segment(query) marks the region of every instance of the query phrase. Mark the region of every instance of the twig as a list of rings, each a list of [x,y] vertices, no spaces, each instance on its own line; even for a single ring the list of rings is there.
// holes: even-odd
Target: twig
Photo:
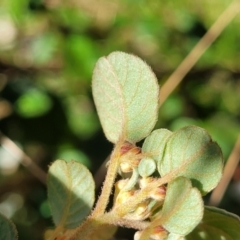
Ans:
[[[197,44],[182,62],[179,66],[172,74],[168,79],[161,89],[160,96],[160,105],[164,104],[163,103],[174,90],[178,86],[182,80],[203,54],[207,49],[221,33],[226,27],[240,11],[240,0],[234,0],[229,6],[219,17],[207,32],[200,40]]]
[[[238,138],[238,139],[230,155],[225,167],[223,174],[223,176],[217,187],[214,190],[211,196],[209,201],[209,205],[217,206],[221,202],[222,198],[231,179],[238,164],[240,156],[240,134]]]
[[[46,174],[30,157],[23,152],[23,150],[18,147],[12,140],[5,136],[1,133],[1,144],[3,148],[4,148],[15,157],[15,159],[19,160],[21,164],[27,168],[32,174],[44,184],[46,184]]]

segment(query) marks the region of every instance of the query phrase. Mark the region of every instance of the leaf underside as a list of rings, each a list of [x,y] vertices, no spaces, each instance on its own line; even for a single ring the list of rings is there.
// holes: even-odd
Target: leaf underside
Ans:
[[[138,57],[121,52],[114,52],[106,57],[100,58],[96,64],[93,75],[92,88],[94,100],[104,132],[109,141],[115,143],[122,139],[134,143],[146,137],[152,130],[156,122],[158,114],[159,96],[159,88],[156,77],[148,65]]]
[[[56,226],[61,226],[66,229],[73,228],[77,227],[91,211],[94,201],[94,190],[95,188],[93,179],[91,174],[85,166],[78,162],[73,161],[67,162],[60,160],[56,160],[50,167],[48,175],[48,195],[50,206],[52,213],[54,222]]]
[[[203,129],[199,127],[193,126],[189,126],[179,130],[175,132],[168,138],[162,159],[158,159],[158,169],[161,176],[163,176],[173,171],[176,177],[179,176],[183,176],[188,178],[192,180],[192,184],[200,190],[202,194],[205,194],[214,188],[220,180],[222,175],[223,165],[223,159],[221,150],[219,146],[214,142],[212,140],[207,132]]]
[[[203,203],[202,198],[200,192],[196,188],[192,188],[191,182],[186,178],[182,177],[178,177],[173,181],[168,184],[167,192],[164,203],[160,220],[164,228],[171,233],[184,236],[191,232],[197,225],[201,221],[203,214]]]
[[[4,216],[1,213],[0,215],[0,239],[3,240],[16,240],[18,239],[17,232],[17,231],[14,224]]]

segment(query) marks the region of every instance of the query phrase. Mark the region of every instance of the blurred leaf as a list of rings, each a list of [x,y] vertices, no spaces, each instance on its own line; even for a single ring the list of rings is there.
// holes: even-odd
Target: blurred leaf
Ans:
[[[48,112],[52,106],[52,102],[50,98],[47,94],[42,91],[37,89],[33,89],[26,92],[22,95],[20,96],[15,104],[16,111],[22,116],[27,118],[36,117],[40,116]]]
[[[186,9],[184,8],[176,8],[175,11],[175,22],[176,26],[181,32],[186,33],[191,30],[194,26],[193,26],[195,22],[195,19],[192,13]]]
[[[209,119],[208,119],[203,122],[202,122],[201,126],[205,128],[207,131],[211,133],[212,137],[218,141],[219,146],[220,146],[225,158],[229,158],[228,157],[240,132],[240,128],[239,121],[231,115],[227,113],[222,112],[218,112],[212,115]]]
[[[46,200],[42,202],[40,206],[40,211],[41,215],[45,218],[47,218],[51,217],[51,212],[49,204],[50,203]]]
[[[222,174],[223,164],[222,152],[218,145],[214,142],[212,140],[208,133],[203,129],[199,127],[195,126],[190,126],[181,129],[173,133],[168,139],[164,153],[163,158],[158,159],[158,169],[161,176],[163,176],[173,171],[175,172],[175,176],[183,176],[191,179],[193,186],[198,188],[202,194],[205,194],[214,188],[217,184],[221,178]]]
[[[61,160],[56,160],[50,167],[48,174],[48,195],[50,206],[52,213],[54,222],[56,226],[61,226],[64,228],[74,228],[78,226],[90,212],[94,202],[94,182],[91,174],[87,168],[83,165],[77,162],[72,161],[68,162]]]
[[[175,95],[176,96],[171,96],[166,100],[162,106],[161,106],[159,115],[160,117],[165,119],[170,120],[174,119],[183,114],[183,102],[181,98],[179,96]]]
[[[28,0],[17,0],[19,1],[12,0],[8,0],[7,2],[6,0],[8,10],[12,17],[15,22],[19,24],[20,23],[25,19],[28,14]]]
[[[4,216],[1,213],[0,216],[0,239],[3,240],[16,240],[18,239],[17,235],[17,231],[15,225],[9,220]]]
[[[201,220],[203,216],[203,201],[200,192],[196,188],[192,188],[191,183],[189,180],[183,177],[178,177],[173,181],[168,184],[166,195],[160,219],[159,218],[160,225],[162,225],[165,229],[171,233],[182,235],[186,235],[192,231],[197,225]]]
[[[31,55],[35,64],[46,64],[53,56],[53,55],[57,48],[58,40],[58,36],[56,33],[52,32],[49,32],[37,37],[34,41],[31,47]]]
[[[98,55],[96,52],[97,50],[95,44],[89,37],[85,36],[76,35],[72,34],[67,39],[64,46],[65,51],[66,65],[73,75],[79,75],[86,79],[91,79],[91,77],[95,62],[96,62]]]
[[[56,8],[56,11],[54,11],[54,19],[61,25],[68,28],[72,29],[76,31],[84,31],[88,26],[91,22],[89,21],[91,20],[89,16],[83,11],[81,11],[81,9],[73,7],[70,2],[69,6],[66,5],[61,7]]]
[[[202,221],[189,235],[184,238],[187,240],[235,240],[240,239],[240,219],[239,217],[224,210],[212,207],[205,207],[204,216]]]
[[[96,113],[95,113],[93,105],[88,98],[82,95],[83,96],[80,95],[76,96],[71,96],[66,99],[64,103],[65,105],[69,127],[71,128],[72,132],[83,139],[91,138],[93,134],[98,130],[99,126],[99,122],[98,122]]]
[[[56,158],[58,159],[62,159],[68,162],[72,160],[79,162],[84,165],[88,168],[90,168],[91,164],[90,160],[87,155],[82,152],[82,151],[72,147],[73,146],[68,146],[62,145],[64,146],[60,146],[60,147],[57,154]]]
[[[159,89],[156,77],[148,66],[142,60],[135,56],[120,52],[113,52],[109,56],[100,58],[95,67],[92,86],[94,99],[102,126],[106,136],[111,142],[115,143],[122,138],[131,142],[136,142],[147,136],[153,128],[157,119],[159,95]]]

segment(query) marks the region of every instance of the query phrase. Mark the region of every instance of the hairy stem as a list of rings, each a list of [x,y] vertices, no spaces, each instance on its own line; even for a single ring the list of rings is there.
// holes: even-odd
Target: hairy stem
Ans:
[[[110,159],[110,163],[108,167],[107,173],[103,186],[101,194],[96,204],[96,206],[93,212],[92,217],[97,217],[103,215],[107,206],[112,189],[117,173],[118,168],[119,166],[120,150],[122,143],[123,142],[118,142],[120,143],[117,143],[111,155]]]
[[[142,230],[148,227],[150,223],[147,221],[136,221],[132,220],[124,219],[120,217],[113,211],[110,212],[98,217],[90,217],[73,233],[75,234],[68,234],[71,235],[66,237],[67,240],[74,240],[79,239],[80,233],[81,235],[81,240],[86,240],[90,239],[92,233],[97,231],[97,229],[102,227],[104,225],[112,225],[119,226],[136,229],[138,230]]]
[[[103,186],[101,194],[96,204],[96,206],[91,216],[81,225],[77,228],[75,230],[68,239],[73,240],[77,239],[80,234],[81,234],[81,239],[87,239],[87,236],[97,229],[95,228],[105,223],[106,224],[106,219],[103,217],[107,214],[104,214],[105,210],[107,206],[114,182],[116,177],[119,164],[120,153],[120,149],[122,145],[122,141],[119,141],[116,145],[111,155],[106,177]],[[110,224],[108,221],[107,223]]]

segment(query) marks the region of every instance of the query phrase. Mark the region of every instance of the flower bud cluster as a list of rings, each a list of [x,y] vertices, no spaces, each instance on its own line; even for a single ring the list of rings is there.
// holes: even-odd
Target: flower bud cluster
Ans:
[[[135,168],[138,166],[141,159],[141,149],[132,144],[128,142],[125,142],[121,148],[120,153],[120,171],[124,173],[132,172],[134,168]]]
[[[126,191],[124,188],[126,186],[127,182],[130,179],[125,179],[123,180],[119,180],[115,185],[114,204],[114,206],[118,206],[129,201],[129,198],[135,195],[139,190],[138,190],[135,188]],[[139,206],[137,206],[135,209],[123,217],[126,219],[133,220],[143,220],[149,217],[150,213],[150,209],[148,208],[149,202],[149,200],[147,200],[137,205]]]
[[[157,201],[162,202],[164,201],[166,193],[166,187],[164,186],[160,186],[150,192],[149,197]],[[146,177],[148,178],[143,178],[139,180],[139,183],[140,189],[146,188],[145,187],[152,182],[156,181],[157,180],[151,177]]]
[[[132,178],[121,179],[115,183],[114,202],[114,208],[118,207],[122,204],[126,203],[140,192],[146,189],[151,184],[157,181],[157,178],[150,177],[141,177],[138,172],[138,166],[143,156],[140,148],[130,143],[125,142],[120,150],[119,169],[121,173],[131,174]],[[122,217],[129,220],[137,221],[141,221],[149,219],[150,221],[156,218],[163,204],[165,198],[166,192],[166,186],[159,186],[153,189],[149,188],[148,195],[147,199],[135,206],[135,208],[131,211]],[[162,240],[169,234],[162,226],[158,226],[151,230],[150,240]],[[139,240],[144,230],[136,232],[134,240]],[[134,174],[137,172],[137,175]]]

